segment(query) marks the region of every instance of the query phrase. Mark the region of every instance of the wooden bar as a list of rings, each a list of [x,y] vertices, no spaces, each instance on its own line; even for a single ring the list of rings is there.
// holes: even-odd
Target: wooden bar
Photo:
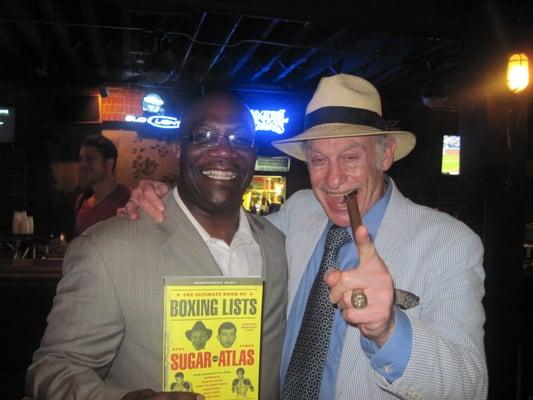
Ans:
[[[34,282],[39,281],[56,281],[60,279],[62,275],[62,259],[58,258],[37,260],[29,259],[12,259],[0,258],[0,284],[9,281],[30,281]]]
[[[0,257],[0,312],[2,316],[2,322],[3,338],[0,350],[4,361],[0,367],[0,381],[9,383],[5,389],[4,398],[21,398],[23,394],[26,369],[30,365],[33,353],[39,346],[40,341],[46,327],[46,318],[51,308],[56,290],[57,283],[62,275],[62,258],[46,259],[16,259]]]

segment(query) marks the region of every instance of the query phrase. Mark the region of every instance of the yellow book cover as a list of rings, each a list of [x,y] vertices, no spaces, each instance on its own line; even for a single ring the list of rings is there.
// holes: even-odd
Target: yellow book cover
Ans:
[[[202,394],[207,400],[258,399],[259,395],[261,325],[263,282],[261,278],[203,277],[164,277],[164,286],[163,391],[191,391]]]

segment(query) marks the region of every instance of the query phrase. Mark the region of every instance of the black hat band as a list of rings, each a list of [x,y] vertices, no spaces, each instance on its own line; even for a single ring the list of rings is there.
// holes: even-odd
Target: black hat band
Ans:
[[[343,123],[370,126],[383,130],[387,130],[387,124],[380,115],[375,112],[369,110],[350,107],[334,106],[320,108],[306,115],[304,125],[306,130],[318,125],[333,123]]]

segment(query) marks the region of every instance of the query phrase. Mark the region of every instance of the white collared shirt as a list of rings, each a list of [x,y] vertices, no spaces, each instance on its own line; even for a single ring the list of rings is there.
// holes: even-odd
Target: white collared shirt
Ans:
[[[203,239],[224,276],[244,277],[251,276],[262,276],[262,260],[259,246],[253,237],[249,223],[244,210],[240,208],[240,217],[239,226],[229,246],[225,241],[220,239],[211,237],[191,213],[180,197],[176,186],[173,190],[173,196],[178,205]]]

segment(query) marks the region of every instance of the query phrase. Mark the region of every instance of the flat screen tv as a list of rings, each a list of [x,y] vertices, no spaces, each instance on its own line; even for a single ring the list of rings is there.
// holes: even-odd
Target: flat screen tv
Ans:
[[[0,143],[13,143],[15,139],[15,107],[8,107],[0,106]]]
[[[460,163],[461,143],[461,139],[459,135],[443,135],[442,152],[442,156],[441,173],[444,175],[460,175]]]

